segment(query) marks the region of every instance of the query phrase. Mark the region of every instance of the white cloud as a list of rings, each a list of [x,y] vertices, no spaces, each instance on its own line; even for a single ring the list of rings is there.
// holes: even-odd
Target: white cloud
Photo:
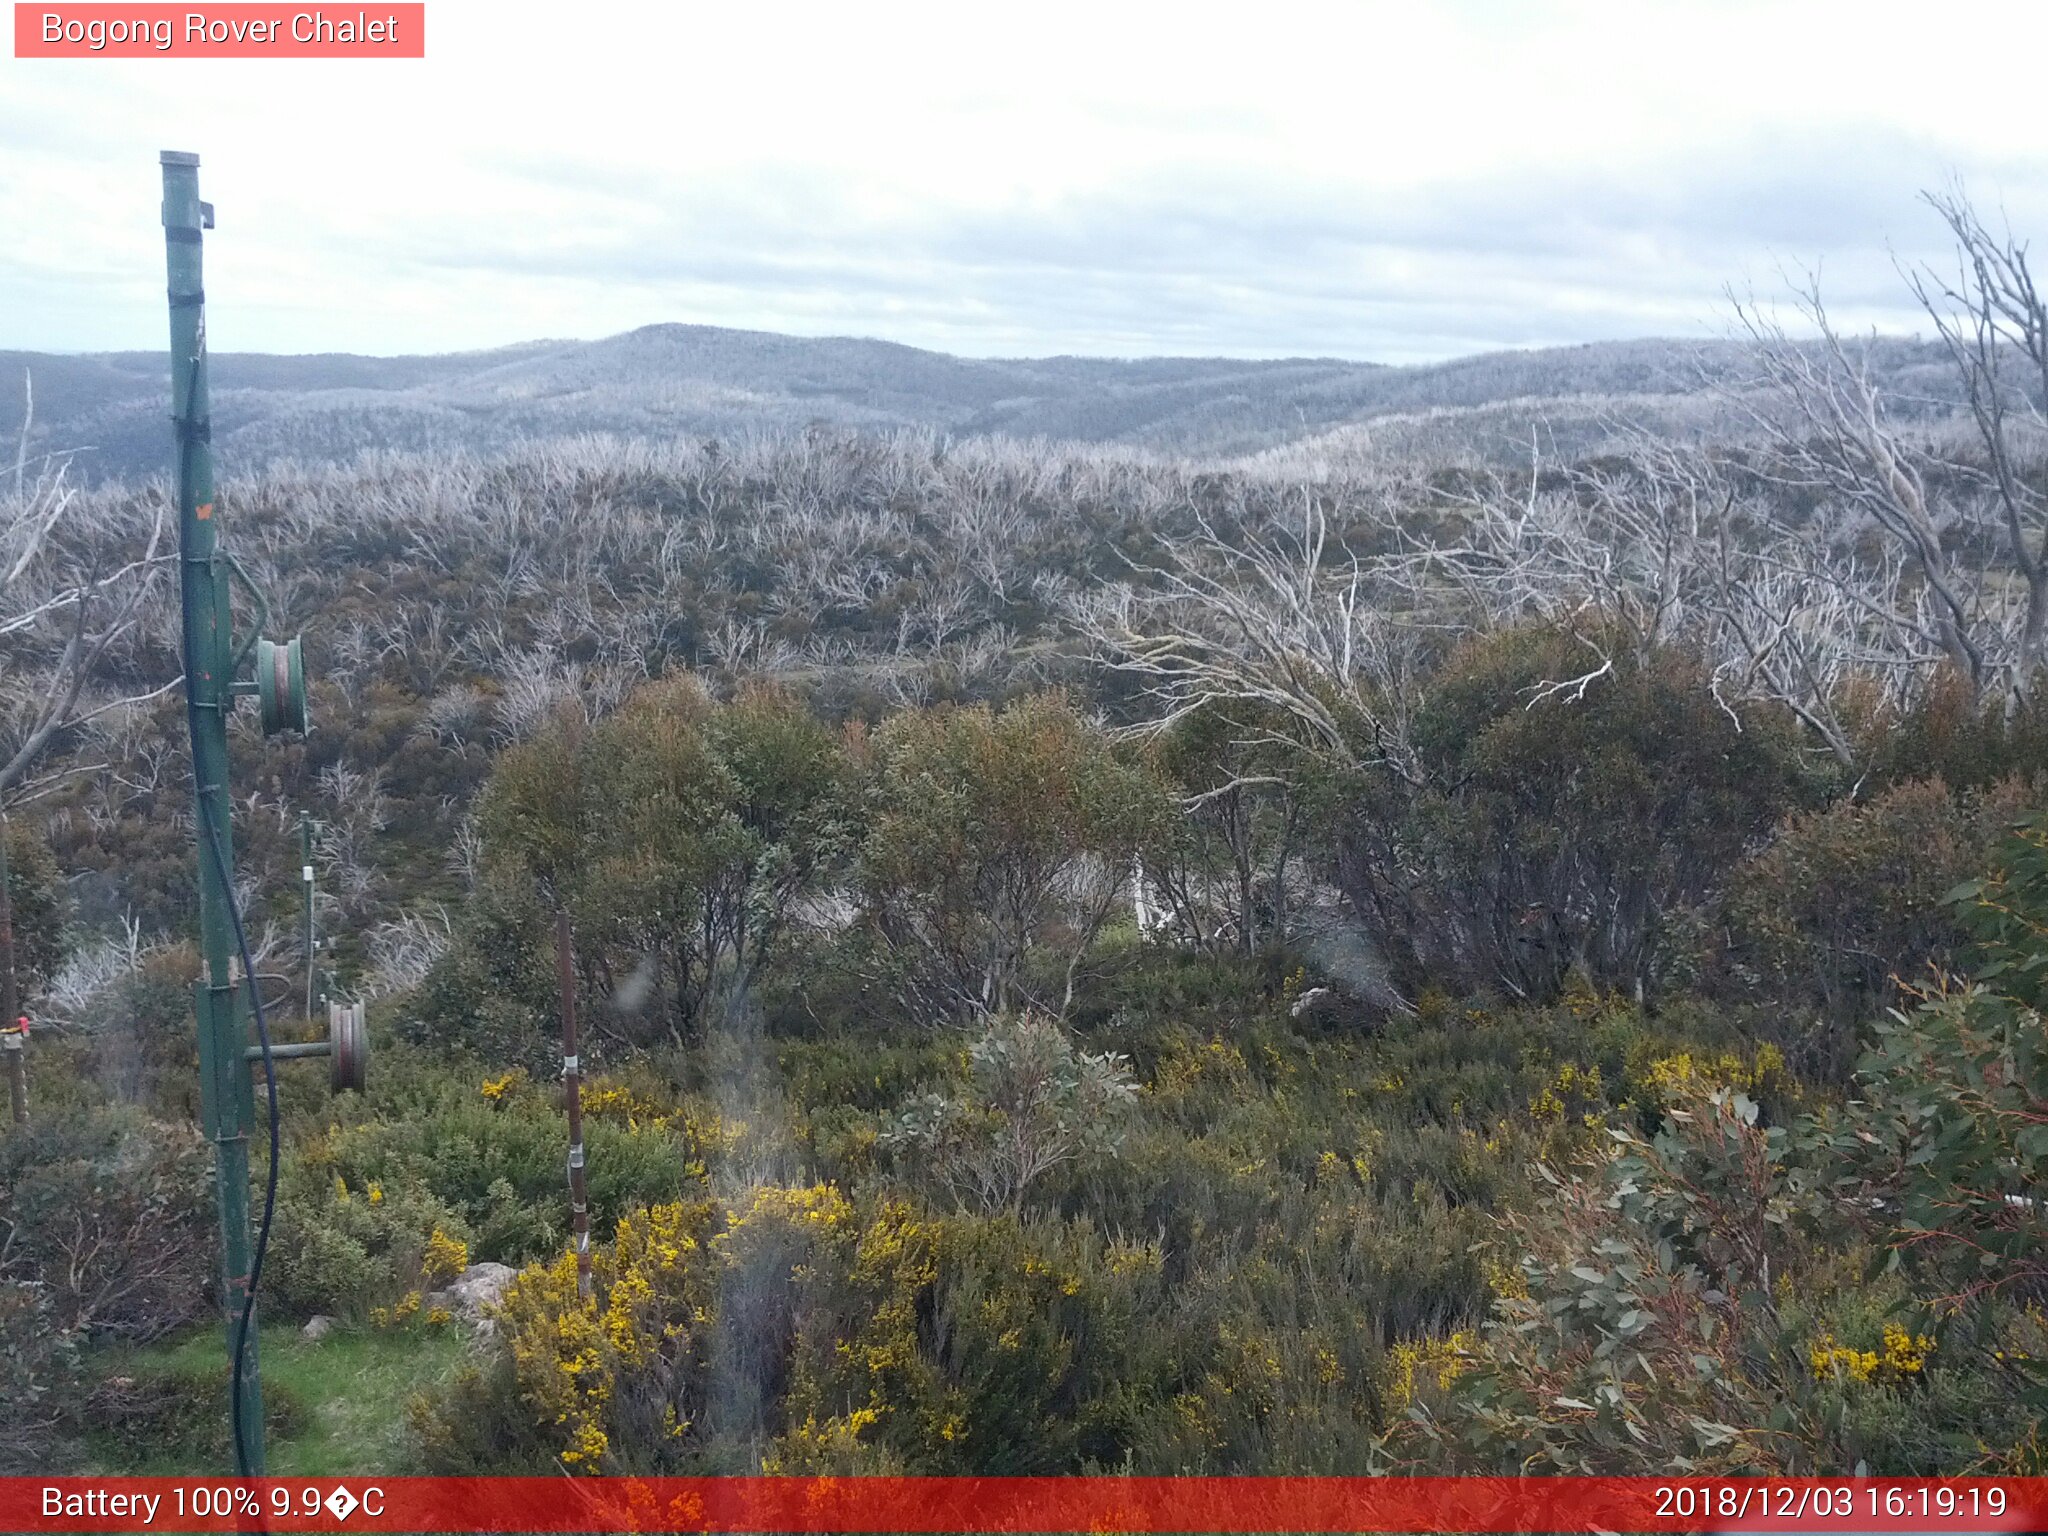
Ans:
[[[0,61],[0,347],[155,348],[163,336],[155,150],[198,149],[221,226],[208,251],[214,344],[225,349],[402,351],[481,346],[538,336],[599,335],[659,319],[885,337],[967,353],[1319,352],[1399,361],[1496,346],[1714,328],[1720,287],[1826,256],[1829,283],[1850,323],[1910,324],[1884,244],[1933,255],[1937,228],[1913,195],[1953,170],[2027,229],[2048,230],[2048,153],[2032,94],[1947,64],[1973,46],[2024,59],[2048,44],[2048,8],[2012,5],[1754,4],[1380,4],[935,6],[540,4],[522,0],[431,0],[425,61]]]

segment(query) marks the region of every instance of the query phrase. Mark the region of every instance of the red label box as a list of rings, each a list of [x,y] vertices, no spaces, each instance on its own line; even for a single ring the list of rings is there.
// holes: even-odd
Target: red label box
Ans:
[[[184,5],[103,3],[79,4],[17,0],[14,6],[14,55],[21,58],[425,58],[425,3],[377,3],[356,6],[231,3]]]

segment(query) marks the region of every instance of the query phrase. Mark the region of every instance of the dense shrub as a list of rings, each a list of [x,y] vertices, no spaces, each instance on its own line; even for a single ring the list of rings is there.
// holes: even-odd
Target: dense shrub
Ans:
[[[399,1115],[334,1127],[301,1143],[288,1171],[280,1249],[303,1246],[304,1258],[285,1262],[281,1287],[302,1271],[308,1288],[297,1293],[300,1305],[316,1306],[323,1290],[344,1301],[359,1296],[376,1299],[409,1285],[427,1240],[437,1225],[467,1242],[475,1259],[518,1264],[548,1253],[568,1230],[567,1184],[563,1173],[569,1134],[558,1091],[537,1086],[517,1069],[465,1079],[448,1075],[404,1103]],[[600,1234],[635,1206],[675,1200],[703,1184],[707,1161],[724,1151],[729,1128],[708,1108],[636,1103],[630,1092],[608,1089],[601,1080],[586,1086],[586,1179],[593,1224]],[[362,1286],[338,1286],[327,1278],[343,1260],[363,1277]]]
[[[0,1439],[0,1476],[47,1475],[63,1468],[70,1455],[67,1443],[76,1432],[87,1399],[76,1333],[63,1324],[41,1283],[0,1277],[0,1399],[9,1405],[8,1433]]]
[[[1481,1332],[1446,1352],[1435,1388],[1418,1394],[1408,1427],[1391,1442],[1396,1461],[1419,1456],[1430,1466],[1509,1473],[1827,1475],[1831,1467],[1865,1464],[1905,1476],[1965,1465],[2025,1470],[2035,1457],[2034,1419],[2012,1369],[1959,1337],[1945,1345],[1895,1283],[1874,1288],[1854,1277],[1873,1268],[1855,1241],[1857,1207],[1841,1204],[1824,1126],[1770,1127],[1745,1095],[1718,1088],[1689,1097],[1649,1138],[1621,1132],[1611,1157],[1553,1182],[1550,1198],[1534,1216],[1507,1224],[1501,1242],[1520,1262],[1497,1280],[1492,1315]],[[2028,1351],[2048,1338],[2040,1317],[2015,1312],[2009,1346]]]
[[[1392,947],[1408,981],[1502,987],[1517,995],[1548,1000],[1575,969],[1602,986],[1644,991],[1659,983],[1671,921],[1683,908],[1716,893],[1737,861],[1756,846],[1802,792],[1801,762],[1789,720],[1761,707],[1731,713],[1716,702],[1699,661],[1673,650],[1638,657],[1612,636],[1612,667],[1579,690],[1546,686],[1599,670],[1599,657],[1573,633],[1533,626],[1471,640],[1444,665],[1412,725],[1419,783],[1396,782],[1391,775],[1361,778],[1339,813],[1335,873],[1346,894]]]
[[[398,1023],[398,1034],[408,1042],[445,1051],[462,1050],[482,1061],[545,1072],[550,1062],[559,1064],[561,1044],[558,987],[547,914],[532,883],[518,876],[495,873],[482,880],[467,907],[453,942],[427,975]]]
[[[105,1108],[74,1116],[38,1120],[0,1140],[0,1278],[36,1284],[49,1311],[63,1331],[140,1340],[157,1338],[205,1312],[209,1294],[214,1238],[211,1159],[195,1129],[156,1121],[131,1108]]]
[[[471,1230],[458,1213],[419,1184],[369,1180],[353,1188],[338,1174],[325,1189],[309,1188],[300,1180],[280,1198],[265,1268],[265,1285],[287,1312],[302,1316],[319,1313],[360,1319],[448,1276],[427,1273],[437,1243],[469,1243]]]
[[[1482,1337],[1458,1353],[1437,1400],[1417,1405],[1416,1433],[1432,1455],[1481,1469],[1608,1473],[1735,1471],[1812,1474],[1861,1461],[1901,1474],[1964,1466],[2035,1471],[2044,1383],[2038,1355],[2048,1339],[2048,1255],[2037,1208],[2048,1187],[2048,1038],[2040,1012],[2048,942],[2048,822],[2035,818],[2006,844],[1992,872],[1950,894],[1958,922],[1974,936],[1978,981],[1937,979],[1914,1009],[1878,1026],[1845,1104],[1766,1116],[1744,1092],[1666,1067],[1669,1094],[1653,1135],[1610,1125],[1616,1146],[1554,1187],[1538,1215],[1506,1222],[1501,1242],[1521,1256],[1519,1280],[1500,1289]]]
[[[1903,783],[1868,800],[1852,800],[1791,820],[1767,848],[1744,863],[1721,904],[1720,948],[1709,945],[1705,978],[1723,992],[1769,1000],[1796,1024],[1799,1009],[1818,1016],[1810,1034],[1788,1037],[1805,1069],[1839,1079],[1854,1059],[1854,1025],[1898,999],[1898,986],[1927,982],[1931,968],[1951,961],[1964,935],[1944,897],[1958,882],[1984,868],[2007,827],[2036,794],[2012,778],[1978,791],[1953,791],[1940,779]]]
[[[1856,1091],[1832,1142],[1863,1199],[1884,1216],[1890,1248],[1949,1314],[1970,1317],[1990,1329],[2017,1310],[2048,1304],[2048,1240],[2039,1203],[2048,1198],[2048,1027],[2041,1010],[2048,1001],[2048,818],[2034,817],[2008,840],[1992,873],[1953,892],[1958,918],[1972,932],[1979,979],[1945,981],[1924,993],[1919,1007],[1881,1023],[1857,1071]]]
[[[200,970],[194,946],[179,944],[145,954],[137,965],[95,989],[62,1024],[63,1037],[75,1050],[80,1070],[95,1097],[140,1105],[170,1120],[196,1121],[199,1114],[198,1052],[192,988]]]
[[[12,910],[14,957],[19,995],[24,1002],[55,973],[64,953],[64,932],[69,906],[59,865],[40,829],[25,820],[0,817],[0,835],[4,835],[9,897]]]
[[[492,900],[427,987],[434,1027],[460,1038],[478,1038],[517,1059],[529,1058],[545,1002],[546,914],[559,904],[571,912],[581,983],[608,1005],[592,1031],[631,1044],[694,1037],[745,994],[845,845],[842,755],[835,740],[794,697],[768,689],[750,690],[728,705],[714,704],[692,679],[678,678],[643,687],[615,714],[592,726],[565,715],[501,757],[479,808]],[[464,1006],[488,1011],[475,1022],[462,1017]]]
[[[949,1092],[930,1090],[911,1101],[882,1134],[882,1144],[900,1152],[899,1164],[916,1179],[929,1182],[986,1212],[1020,1208],[1030,1186],[1057,1169],[1114,1155],[1120,1149],[1136,1092],[1123,1060],[1114,1053],[1079,1051],[1059,1024],[1042,1016],[994,1020],[967,1046],[964,1079]]]
[[[878,978],[921,1018],[946,1019],[977,1011],[1001,1013],[1030,1007],[1061,1016],[1072,1003],[1079,968],[1113,911],[1126,899],[1133,863],[1165,823],[1169,804],[1160,784],[1058,695],[1038,695],[1002,709],[946,708],[898,715],[877,732],[866,750],[869,803],[858,878],[866,923],[880,950]]]
[[[1163,733],[1154,748],[1156,764],[1180,800],[1179,814],[1162,823],[1158,842],[1144,851],[1145,895],[1162,909],[1161,920],[1177,941],[1202,952],[1250,951],[1286,940],[1300,865],[1310,850],[1308,793],[1285,742],[1285,723],[1248,706],[1213,704],[1187,714]]]

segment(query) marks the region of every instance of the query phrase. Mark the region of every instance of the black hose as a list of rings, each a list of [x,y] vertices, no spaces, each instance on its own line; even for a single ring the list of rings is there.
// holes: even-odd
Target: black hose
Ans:
[[[207,841],[225,897],[249,994],[261,1050],[267,1090],[269,1157],[262,1214],[232,1348],[231,1409],[237,1476],[252,1476],[242,1409],[242,1391],[248,1340],[258,1286],[272,1227],[278,1183],[280,1155],[280,1119],[272,1044],[241,916],[225,858],[209,812],[202,811],[208,816]]]

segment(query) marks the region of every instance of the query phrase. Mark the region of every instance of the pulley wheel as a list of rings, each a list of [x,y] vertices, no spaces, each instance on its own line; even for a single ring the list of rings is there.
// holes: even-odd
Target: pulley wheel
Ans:
[[[337,1094],[347,1090],[365,1091],[369,1046],[364,1018],[364,1004],[356,1003],[348,1005],[333,1005],[330,1010],[330,1069],[332,1090]]]
[[[259,639],[256,644],[255,669],[262,728],[265,734],[304,733],[310,728],[300,637],[295,637],[284,644]]]

